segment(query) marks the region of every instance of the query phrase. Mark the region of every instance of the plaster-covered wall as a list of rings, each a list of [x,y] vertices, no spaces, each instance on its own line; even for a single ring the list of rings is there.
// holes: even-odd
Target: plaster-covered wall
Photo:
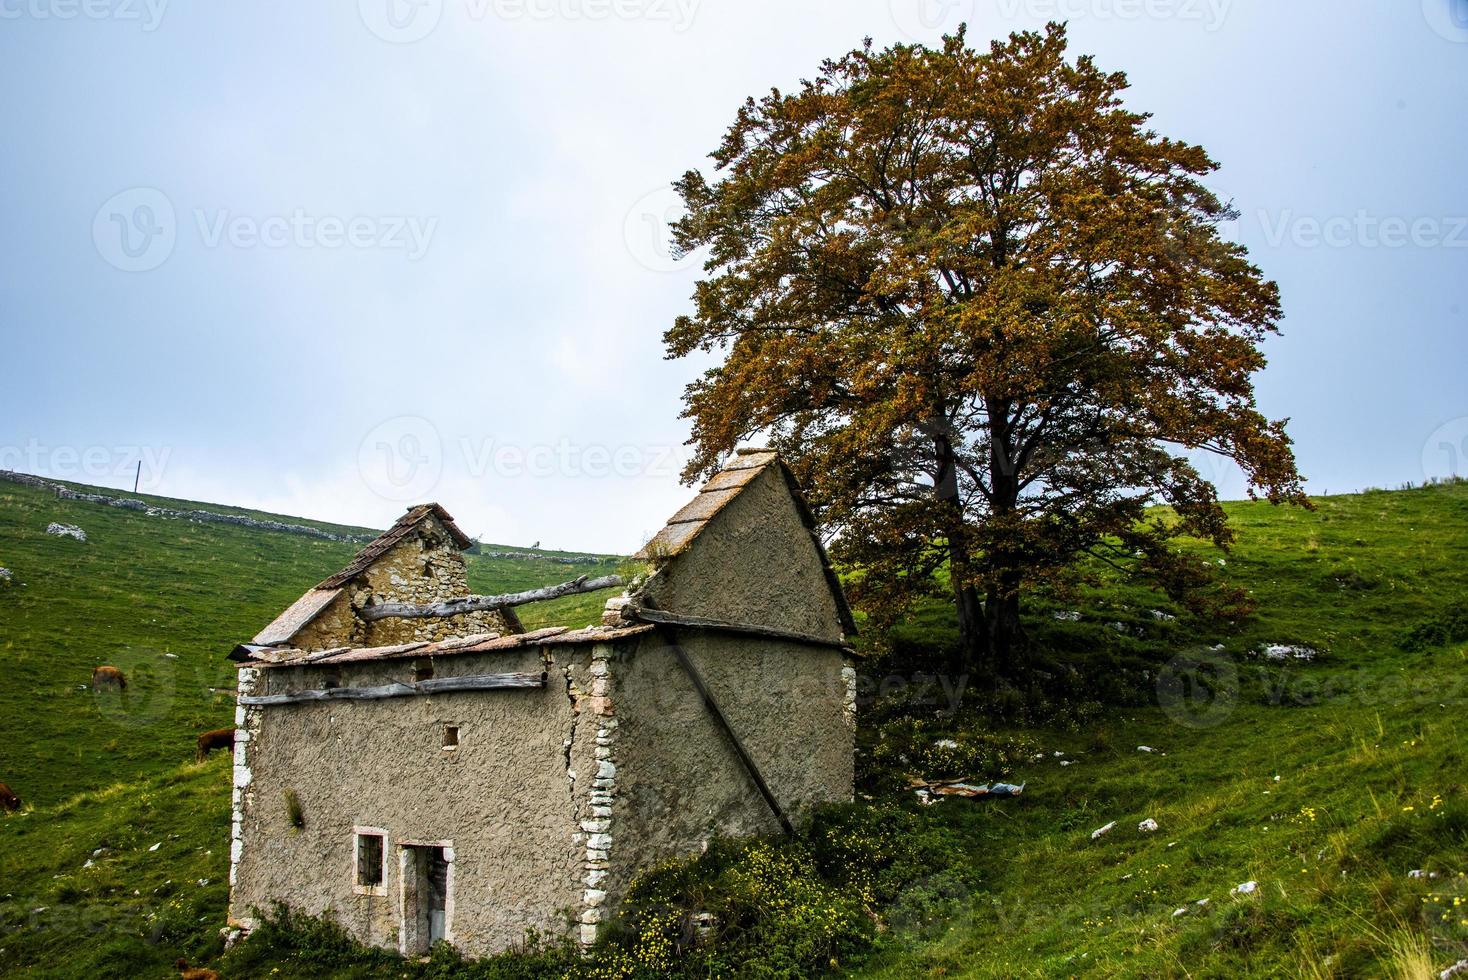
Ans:
[[[643,637],[636,650],[615,659],[618,786],[614,811],[615,847],[608,889],[619,896],[635,873],[669,857],[698,853],[712,836],[779,833],[778,824],[660,632]],[[811,805],[852,799],[854,713],[848,709],[850,674],[840,649],[680,629],[677,636],[786,813],[796,822]]]
[[[242,739],[236,753],[237,844],[232,869],[231,917],[250,924],[253,907],[267,909],[275,899],[312,914],[332,913],[353,935],[366,942],[396,948],[399,940],[400,887],[399,844],[403,841],[453,841],[453,897],[449,939],[468,954],[483,954],[521,941],[528,929],[577,936],[587,892],[588,833],[580,823],[592,818],[593,782],[611,763],[610,739],[598,746],[593,645],[582,645],[435,658],[435,676],[549,670],[544,689],[451,693],[373,701],[341,701],[240,708]],[[241,670],[241,693],[270,694],[329,685],[371,686],[412,679],[416,661],[412,658],[336,666]],[[354,894],[353,826],[385,828],[389,836],[385,895]],[[299,797],[305,827],[291,827],[284,798],[288,789]],[[449,753],[442,748],[444,725],[459,726],[459,749]]]
[[[664,561],[640,590],[656,608],[692,616],[777,627],[838,639],[842,633],[838,611],[825,575],[815,541],[804,526],[778,465],[768,466],[707,523],[684,551]]]

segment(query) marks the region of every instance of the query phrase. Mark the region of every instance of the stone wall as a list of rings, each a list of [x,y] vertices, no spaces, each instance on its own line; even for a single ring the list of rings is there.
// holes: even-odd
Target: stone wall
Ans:
[[[50,490],[62,499],[94,503],[139,512],[149,516],[209,523],[223,523],[263,530],[300,535],[333,541],[354,542],[370,541],[375,536],[368,534],[342,534],[314,527],[253,518],[245,515],[220,513],[201,510],[182,510],[160,507],[139,499],[80,492],[36,476],[0,469],[0,480]]]
[[[294,636],[290,645],[302,650],[318,650],[344,646],[380,646],[419,641],[432,641],[487,632],[511,633],[507,620],[498,612],[480,611],[447,618],[363,620],[355,612],[368,605],[385,602],[432,603],[469,595],[465,562],[454,541],[437,518],[430,516],[341,589],[339,597]]]

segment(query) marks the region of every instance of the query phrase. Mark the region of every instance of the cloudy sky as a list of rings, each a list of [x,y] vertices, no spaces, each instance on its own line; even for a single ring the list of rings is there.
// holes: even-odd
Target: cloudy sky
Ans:
[[[335,0],[0,0],[0,120],[6,139],[0,194],[0,466],[129,489],[140,457],[145,491],[383,527],[411,500],[438,499],[487,541],[627,552],[690,493],[676,479],[688,427],[678,417],[682,387],[703,365],[662,360],[660,333],[687,304],[698,270],[669,258],[665,222],[677,212],[669,181],[704,162],[743,97],[792,84],[861,41],[931,40],[965,20],[976,43],[1056,18],[1070,21],[1074,48],[1132,77],[1131,107],[1153,112],[1162,133],[1203,144],[1224,166],[1212,183],[1243,211],[1234,233],[1282,288],[1287,318],[1258,389],[1267,414],[1287,417],[1312,492],[1396,484],[1468,469],[1468,181],[1468,1],[1408,0],[1372,5],[1306,0]],[[1211,467],[1227,495],[1240,492],[1235,473]]]

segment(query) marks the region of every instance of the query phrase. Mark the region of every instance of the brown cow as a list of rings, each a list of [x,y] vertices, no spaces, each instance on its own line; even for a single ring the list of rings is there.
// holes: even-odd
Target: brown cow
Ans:
[[[0,810],[11,812],[17,811],[22,807],[22,802],[6,784],[0,782]]]
[[[120,690],[125,690],[127,686],[126,678],[121,670],[112,666],[99,666],[94,668],[92,675],[92,685],[95,691],[107,686],[115,686]]]
[[[178,958],[175,965],[180,972],[181,980],[219,980],[219,974],[211,969],[205,968],[190,967],[186,959]]]
[[[196,761],[202,762],[211,750],[218,749],[233,750],[235,728],[226,728],[202,733],[197,737],[196,748]]]

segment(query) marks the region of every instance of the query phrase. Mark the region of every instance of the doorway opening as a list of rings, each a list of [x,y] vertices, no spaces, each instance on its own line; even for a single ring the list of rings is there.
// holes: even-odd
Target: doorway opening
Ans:
[[[402,906],[401,947],[404,955],[427,955],[434,942],[449,939],[449,916],[452,906],[452,846],[446,843],[428,844],[403,844],[401,861],[402,879]]]

